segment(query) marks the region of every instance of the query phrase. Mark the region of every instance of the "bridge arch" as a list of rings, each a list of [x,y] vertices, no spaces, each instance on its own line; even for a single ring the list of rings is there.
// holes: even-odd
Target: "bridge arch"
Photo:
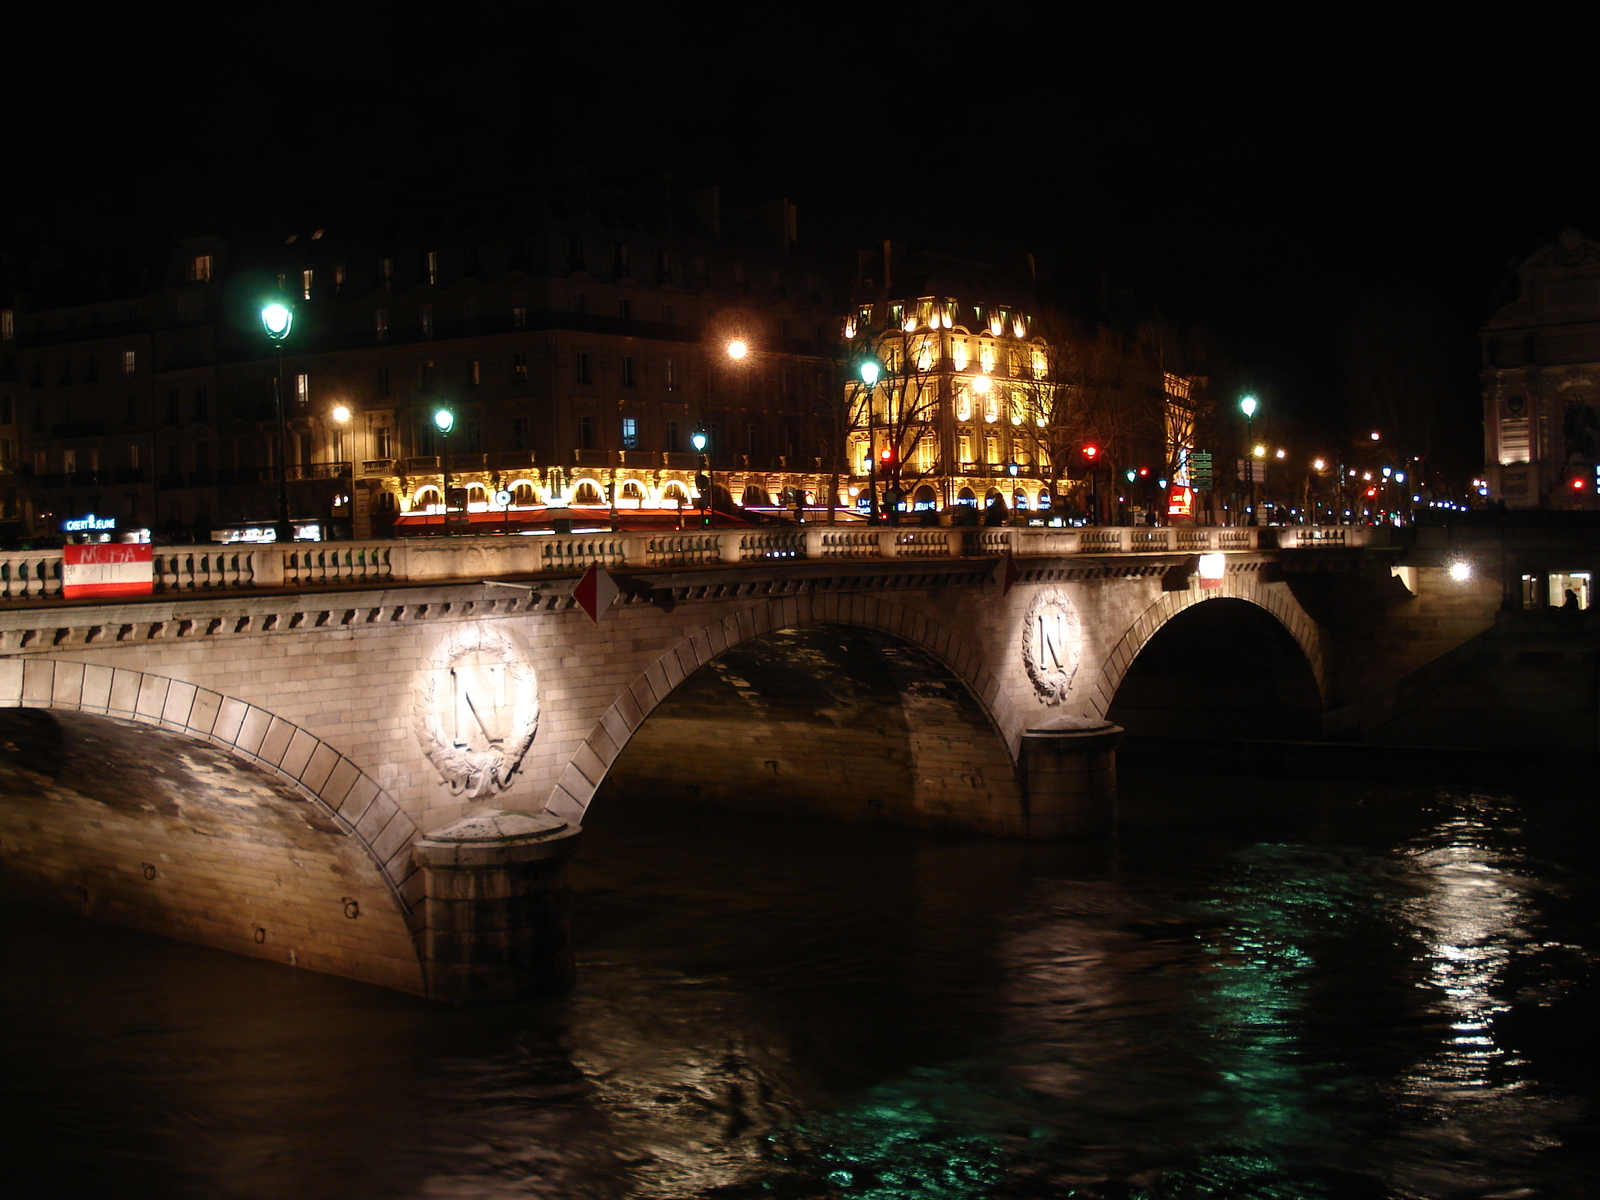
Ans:
[[[1008,774],[1006,786],[1014,790],[1015,737],[1007,737],[1009,722],[1000,719],[1002,686],[985,655],[966,644],[942,625],[904,606],[871,595],[822,593],[780,598],[739,610],[704,626],[666,651],[620,695],[587,734],[555,785],[548,802],[548,810],[570,821],[581,821],[598,788],[642,724],[690,677],[725,653],[784,630],[830,625],[870,630],[915,648],[946,670],[970,695],[993,732]]]
[[[367,881],[365,897],[341,896],[328,913],[304,911],[297,882],[275,873],[300,868],[294,848],[269,863],[241,861],[222,885],[281,891],[280,928],[269,938],[258,926],[255,941],[243,945],[196,933],[196,924],[179,912],[168,929],[124,911],[123,922],[193,940],[416,991],[424,990],[418,947],[422,913],[422,880],[411,864],[411,845],[418,833],[413,821],[365,771],[312,733],[258,706],[177,679],[131,670],[41,657],[0,660],[0,709],[84,714],[70,723],[110,744],[119,741],[117,731],[147,727],[178,744],[212,749],[274,782],[282,799],[303,806],[302,823],[328,841],[325,854],[306,869],[319,877],[306,885],[325,892],[337,882],[326,873]],[[315,961],[322,949],[341,961]],[[336,858],[345,865],[342,870],[328,866]]]
[[[1141,652],[1174,621],[1200,606],[1223,600],[1247,603],[1270,617],[1297,648],[1314,683],[1318,701],[1325,705],[1329,692],[1328,669],[1320,632],[1314,620],[1302,609],[1287,588],[1262,584],[1254,575],[1230,575],[1221,588],[1208,590],[1188,589],[1162,593],[1124,632],[1103,658],[1099,673],[1087,694],[1085,708],[1097,716],[1106,716]]]

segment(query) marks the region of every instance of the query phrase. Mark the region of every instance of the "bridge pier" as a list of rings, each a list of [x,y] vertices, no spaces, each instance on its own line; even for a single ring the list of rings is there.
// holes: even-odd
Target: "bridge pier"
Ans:
[[[424,875],[424,963],[429,997],[455,1003],[510,1000],[565,989],[573,983],[574,970],[566,861],[575,849],[582,830],[548,814],[499,811],[464,818],[413,843],[413,858]]]
[[[1024,731],[1021,748],[1021,772],[1029,838],[1098,838],[1113,835],[1117,826],[1116,748],[1123,741],[1123,728],[1096,718],[1064,716]]]

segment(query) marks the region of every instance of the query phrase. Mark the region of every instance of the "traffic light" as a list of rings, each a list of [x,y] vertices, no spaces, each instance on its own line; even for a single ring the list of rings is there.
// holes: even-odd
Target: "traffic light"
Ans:
[[[881,452],[880,457],[883,464],[888,465],[892,464],[893,460],[893,450],[889,447],[885,447]]]
[[[1083,447],[1082,453],[1085,459],[1092,465],[1097,457],[1099,452],[1096,446],[1091,444]]]

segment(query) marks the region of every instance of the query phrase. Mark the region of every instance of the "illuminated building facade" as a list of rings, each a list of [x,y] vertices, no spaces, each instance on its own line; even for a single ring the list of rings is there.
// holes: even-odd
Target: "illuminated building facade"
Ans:
[[[721,507],[774,508],[797,498],[823,504],[835,432],[838,305],[796,245],[795,210],[783,201],[746,213],[724,211],[718,192],[639,195],[575,179],[537,192],[382,207],[273,228],[171,243],[153,260],[33,270],[0,299],[4,329],[0,440],[21,536],[48,534],[91,512],[177,540],[218,530],[233,536],[272,525],[280,444],[295,525],[339,536],[379,536],[441,524],[447,473],[452,511],[473,528],[516,528],[556,509],[599,524],[694,507],[699,463],[689,437],[703,427]],[[274,385],[280,370],[258,320],[262,302],[283,296],[295,309],[280,368],[287,436],[278,437]],[[440,407],[454,415],[447,437],[433,420]]]
[[[854,305],[843,326],[851,368],[844,383],[850,503],[862,510],[938,513],[962,507],[980,509],[997,499],[1009,510],[1036,512],[1052,508],[1052,492],[1067,465],[1057,404],[1065,393],[1055,380],[1052,347],[1037,330],[1030,287],[982,265],[926,254],[898,263],[889,247],[871,266],[879,279],[863,279],[860,289],[877,295]],[[877,370],[862,376],[863,361]]]
[[[1486,482],[1489,496],[1513,508],[1595,509],[1600,467],[1600,244],[1569,229],[1516,266],[1520,294],[1494,314],[1482,332]]]

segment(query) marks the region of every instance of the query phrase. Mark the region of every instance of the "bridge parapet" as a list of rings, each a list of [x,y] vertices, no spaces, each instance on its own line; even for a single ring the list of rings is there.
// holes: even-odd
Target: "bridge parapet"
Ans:
[[[437,581],[587,570],[591,566],[632,569],[814,560],[990,557],[1010,553],[1019,557],[1264,551],[1365,546],[1383,543],[1387,531],[1354,527],[1245,528],[1241,527],[935,528],[846,525],[777,529],[699,530],[427,539],[248,546],[159,546],[153,553],[154,591],[171,593]],[[61,550],[0,552],[0,600],[37,600],[61,595]]]

